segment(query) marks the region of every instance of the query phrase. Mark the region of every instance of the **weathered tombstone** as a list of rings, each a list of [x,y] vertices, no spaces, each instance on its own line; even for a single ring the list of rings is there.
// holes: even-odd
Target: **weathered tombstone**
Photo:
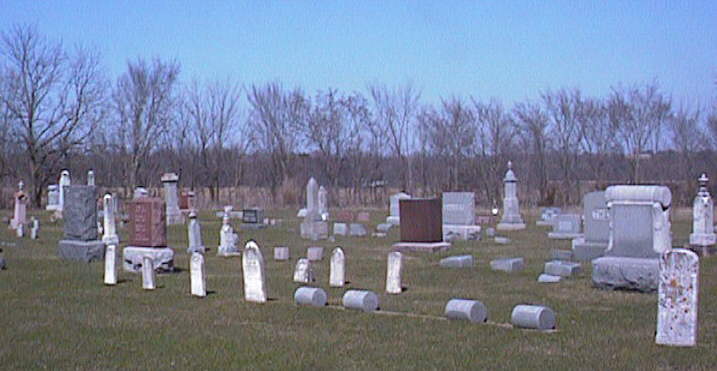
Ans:
[[[357,214],[357,218],[356,219],[357,221],[362,223],[366,223],[370,222],[370,213],[366,211],[362,211]]]
[[[489,237],[495,237],[495,232],[496,234],[495,228],[489,227],[490,228],[486,228],[486,236]]]
[[[239,237],[234,231],[230,223],[231,206],[224,207],[224,213],[222,221],[222,226],[220,230],[220,244],[217,250],[217,255],[227,257],[240,255],[240,251],[236,245],[238,243]]]
[[[314,281],[314,277],[313,272],[311,268],[311,264],[309,259],[305,258],[300,258],[297,262],[294,273],[293,277],[293,281],[299,283],[309,283]]]
[[[497,259],[490,261],[490,265],[492,270],[497,271],[504,271],[510,273],[519,271],[523,270],[525,265],[524,260],[521,256],[520,258],[505,258]]]
[[[330,272],[329,285],[332,287],[343,287],[345,284],[345,255],[341,247],[336,247],[333,251],[331,255],[330,262]]]
[[[560,276],[556,276],[548,274],[540,274],[537,280],[540,283],[557,283],[561,281],[562,277]]]
[[[444,192],[442,196],[443,240],[447,241],[455,239],[466,240],[478,240],[480,236],[481,227],[475,223],[475,196],[474,192]]]
[[[242,220],[241,229],[263,229],[267,227],[267,225],[264,221],[264,210],[259,208],[248,208],[242,210]]]
[[[494,240],[495,243],[505,245],[510,243],[511,241],[509,238],[500,236],[496,236],[495,235]]]
[[[290,251],[288,247],[275,247],[274,250],[274,260],[279,261],[285,261],[289,260],[290,256]]]
[[[517,184],[518,180],[512,169],[512,162],[508,161],[508,169],[505,176],[504,183],[503,214],[500,223],[496,225],[497,230],[520,230],[525,229],[525,225],[520,214],[519,203],[517,196]]]
[[[410,199],[412,197],[405,193],[401,192],[390,196],[389,215],[386,220],[387,223],[394,225],[400,225],[400,208],[399,204],[400,200],[406,199]]]
[[[450,248],[451,244],[443,240],[442,224],[442,204],[440,199],[435,198],[433,199],[401,199],[399,205],[401,217],[400,228],[400,235],[401,241],[392,246],[399,251],[420,251],[433,252],[446,250]]]
[[[308,287],[300,287],[295,291],[294,298],[296,305],[306,305],[318,307],[326,306],[328,296],[324,290],[320,288]]]
[[[307,200],[306,214],[303,221],[300,226],[300,233],[302,238],[314,240],[324,239],[328,238],[328,223],[322,219],[319,208],[318,184],[314,178],[310,178],[306,188]]]
[[[123,249],[123,269],[130,272],[140,272],[144,257],[151,257],[155,269],[163,271],[174,271],[174,251],[167,244],[166,233],[165,206],[163,201],[158,198],[143,196],[126,203],[129,216],[129,245]]]
[[[66,192],[66,187],[69,187],[71,185],[71,181],[70,174],[68,170],[63,170],[60,177],[59,184],[59,203],[56,211],[60,211],[60,216],[64,209]]]
[[[386,293],[391,294],[400,294],[402,291],[401,273],[402,267],[402,254],[399,252],[392,252],[388,254],[387,263]]]
[[[572,249],[576,260],[585,261],[590,261],[603,255],[608,246],[610,230],[609,221],[609,213],[604,191],[597,191],[586,194],[583,198],[584,225],[584,237],[575,238],[572,242]]]
[[[16,230],[16,235],[19,239],[20,238],[24,237],[24,224],[20,224],[16,227],[15,232]]]
[[[348,232],[348,228],[346,223],[342,223],[336,222],[334,223],[333,224],[333,234],[335,235],[346,236]]]
[[[359,223],[350,223],[349,226],[349,235],[353,237],[362,237],[367,235],[367,231],[364,225]]]
[[[195,199],[196,195],[194,191],[190,191],[186,192],[181,192],[180,195],[179,202],[179,206],[180,210],[191,210],[196,209],[195,204]]]
[[[149,192],[146,188],[142,187],[136,187],[133,192],[133,199],[135,199],[143,197],[149,197]]]
[[[10,225],[12,229],[18,228],[18,226],[26,224],[26,215],[27,201],[28,197],[23,190],[24,184],[21,180],[18,184],[18,191],[14,195],[14,213]]]
[[[116,232],[116,228],[115,213],[113,198],[110,194],[106,194],[103,198],[103,234],[102,241],[107,245],[117,245],[119,242],[119,238]]]
[[[556,325],[556,320],[555,313],[549,307],[534,305],[517,305],[513,310],[511,316],[511,323],[517,327],[541,330],[547,330],[554,329]]]
[[[661,186],[610,186],[606,191],[606,197],[610,218],[610,236],[608,248],[604,256],[593,260],[592,282],[595,287],[606,289],[629,289],[648,292],[657,290],[659,264],[658,259],[661,253],[671,249],[670,218],[671,193],[669,188]]]
[[[258,245],[253,241],[249,241],[245,246],[242,261],[245,301],[263,303],[267,301],[267,297],[266,280],[264,268],[264,260]]]
[[[699,257],[693,252],[682,248],[664,252],[661,256],[659,267],[658,306],[656,344],[678,346],[696,346],[698,333],[699,271]]]
[[[445,307],[444,314],[448,319],[459,320],[467,320],[471,322],[478,323],[487,322],[488,311],[484,304],[479,301],[464,299],[450,299]]]
[[[474,263],[473,255],[462,255],[460,256],[453,256],[445,258],[440,260],[439,265],[446,268],[458,268],[473,267]]]
[[[379,298],[375,293],[367,290],[347,290],[342,297],[342,304],[345,308],[359,310],[366,312],[372,312],[378,310],[379,304]]]
[[[106,246],[105,256],[104,275],[104,285],[117,285],[117,277],[116,256],[117,254],[116,249],[116,245],[110,244]]]
[[[76,260],[87,262],[103,260],[104,254],[104,243],[98,239],[97,221],[96,188],[92,186],[79,185],[65,187],[64,192],[65,203],[64,212],[64,235],[58,244],[58,255],[61,259]]]
[[[58,210],[60,199],[59,201],[60,195],[59,187],[56,183],[48,186],[48,200],[46,210],[50,211],[54,211]]]
[[[336,213],[332,216],[332,220],[337,221],[335,222],[349,223],[354,221],[355,219],[355,215],[353,211],[345,209],[341,209],[336,211]]]
[[[707,185],[709,180],[704,172],[698,180],[700,186],[697,195],[694,200],[693,205],[693,229],[690,235],[690,245],[704,247],[714,245],[717,237],[715,234],[714,221],[714,205],[708,190]]]
[[[381,233],[388,233],[391,228],[393,225],[394,224],[386,223],[381,223],[377,225],[376,230]]]
[[[89,170],[87,174],[87,185],[90,186],[95,186],[95,175],[93,170]]]
[[[31,217],[31,229],[30,233],[31,239],[38,239],[39,235],[40,224],[38,219],[34,217]]]
[[[143,288],[146,290],[155,290],[155,272],[153,264],[153,258],[146,256],[143,257],[142,270],[142,276]]]
[[[540,220],[536,221],[536,225],[541,226],[552,226],[553,221],[556,216],[562,213],[561,208],[555,207],[543,207],[540,211]]]
[[[201,253],[195,252],[191,254],[190,267],[190,277],[191,295],[199,297],[204,297],[207,295],[206,288],[206,275],[204,267],[204,257]]]
[[[570,250],[551,249],[550,253],[551,257],[551,260],[556,260],[569,261],[573,260],[573,252]]]
[[[201,227],[197,217],[196,211],[192,210],[189,214],[188,233],[188,241],[189,245],[187,251],[187,252],[191,254],[196,252],[201,253],[205,253],[205,248],[202,242]]]
[[[167,225],[180,224],[184,223],[183,217],[180,211],[179,205],[177,185],[180,177],[174,173],[166,173],[162,175],[161,180],[164,188],[164,192],[166,207],[166,221]]]
[[[307,251],[306,255],[309,261],[319,261],[323,259],[323,247],[310,247],[306,249],[308,250]]]
[[[326,190],[323,186],[320,186],[318,192],[318,207],[319,215],[321,216],[321,220],[327,221],[329,217],[328,200],[328,194]]]
[[[544,269],[544,273],[554,276],[569,277],[576,275],[581,272],[581,267],[580,263],[563,261],[556,260],[554,261],[550,261],[545,263]]]
[[[547,234],[550,239],[573,239],[581,236],[581,215],[577,214],[559,214],[553,220],[553,231]]]

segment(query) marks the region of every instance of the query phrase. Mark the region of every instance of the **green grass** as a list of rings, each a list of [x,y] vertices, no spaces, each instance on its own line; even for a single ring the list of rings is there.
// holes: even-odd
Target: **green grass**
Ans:
[[[224,369],[246,367],[265,369],[425,369],[483,368],[564,369],[717,369],[717,258],[706,258],[701,262],[700,313],[700,337],[696,348],[674,348],[655,345],[656,294],[604,291],[591,288],[590,264],[583,264],[584,272],[578,277],[551,286],[536,283],[551,248],[569,248],[569,241],[547,240],[547,228],[535,226],[532,218],[526,231],[504,233],[512,239],[511,245],[498,245],[488,241],[455,243],[451,251],[432,255],[413,253],[404,255],[403,284],[408,290],[400,295],[383,295],[387,255],[399,232],[395,228],[386,239],[340,237],[334,244],[327,241],[313,243],[299,239],[295,210],[270,211],[268,215],[285,219],[281,225],[265,230],[240,232],[241,240],[257,239],[266,261],[270,302],[261,304],[243,302],[241,258],[216,258],[220,220],[209,213],[201,214],[204,242],[211,250],[205,255],[209,296],[201,300],[190,296],[185,226],[174,226],[169,229],[170,245],[176,249],[175,264],[182,272],[157,276],[158,289],[152,292],[141,290],[141,276],[119,271],[120,284],[114,287],[103,286],[103,263],[61,262],[55,254],[62,224],[51,224],[43,212],[41,240],[21,239],[16,247],[3,247],[8,269],[0,272],[0,369]],[[293,269],[297,259],[311,245],[326,247],[323,261],[313,266],[318,285],[327,290],[331,308],[298,307],[293,302]],[[514,329],[507,326],[513,306],[523,303],[547,305],[557,312],[558,330],[551,333]],[[479,299],[488,307],[491,325],[441,320],[445,302],[454,297]],[[337,308],[345,289],[365,288],[379,293],[382,311],[411,313],[425,316],[371,314]],[[329,250],[338,245],[346,250],[348,286],[344,289],[328,288]],[[489,260],[501,256],[524,256],[528,267],[517,275],[490,271]],[[440,257],[471,253],[476,260],[475,268],[450,270],[437,267]],[[673,223],[674,245],[683,245],[690,231],[687,219]],[[290,246],[291,262],[273,262],[273,246]],[[16,242],[14,235],[4,227],[0,229],[0,241]],[[372,211],[373,226],[385,216],[384,212]]]

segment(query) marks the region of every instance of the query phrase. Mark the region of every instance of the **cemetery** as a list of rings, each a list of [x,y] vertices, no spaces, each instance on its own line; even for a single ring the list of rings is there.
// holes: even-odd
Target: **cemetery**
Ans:
[[[703,354],[717,345],[715,306],[717,260],[697,249],[700,255],[678,247],[707,245],[712,237],[703,225],[712,222],[711,199],[704,174],[695,201],[694,218],[671,216],[670,190],[662,186],[614,186],[584,195],[584,228],[574,240],[553,238],[537,221],[551,219],[552,226],[575,217],[558,209],[546,213],[536,208],[515,208],[516,200],[506,202],[508,216],[494,221],[510,225],[499,242],[492,225],[475,225],[478,204],[472,193],[447,192],[437,198],[390,196],[385,209],[363,209],[360,224],[372,228],[386,223],[386,217],[400,217],[395,226],[384,229],[386,237],[335,233],[315,240],[316,224],[333,220],[356,221],[359,213],[325,207],[326,197],[314,181],[308,181],[305,215],[297,218],[295,210],[245,208],[241,217],[232,219],[232,206],[224,207],[219,220],[215,210],[187,210],[179,223],[165,204],[175,196],[151,197],[143,191],[122,203],[130,218],[127,226],[114,225],[119,210],[112,194],[100,195],[93,185],[68,185],[62,191],[63,219],[51,221],[56,209],[22,211],[22,196],[14,196],[20,206],[6,212],[13,228],[25,223],[39,234],[36,239],[2,230],[4,271],[0,272],[0,292],[6,299],[3,336],[13,333],[11,364],[18,366],[61,365],[89,365],[90,361],[109,367],[131,367],[137,353],[145,365],[172,362],[184,366],[208,363],[228,366],[262,357],[270,368],[303,360],[340,367],[382,367],[393,365],[395,351],[411,355],[401,365],[415,367],[477,364],[500,367],[502,356],[490,349],[507,347],[513,365],[581,368],[587,364],[618,368],[641,364],[675,367],[707,366],[715,360]],[[337,342],[359,345],[371,358],[311,351]],[[31,357],[19,350],[40,336],[44,352]],[[445,225],[469,229],[476,237],[446,235]],[[282,224],[244,228],[265,218],[283,220]],[[213,355],[196,353],[196,342],[218,349]],[[104,348],[119,341],[131,345],[105,353]],[[271,350],[245,346],[247,342],[272,344]],[[151,356],[161,346],[168,353],[164,361]],[[81,343],[93,350],[78,355],[72,349]],[[92,343],[71,336],[78,327]],[[429,345],[436,340],[446,348],[439,352]],[[41,295],[38,301],[19,293]],[[505,184],[512,183],[516,176],[508,174]]]

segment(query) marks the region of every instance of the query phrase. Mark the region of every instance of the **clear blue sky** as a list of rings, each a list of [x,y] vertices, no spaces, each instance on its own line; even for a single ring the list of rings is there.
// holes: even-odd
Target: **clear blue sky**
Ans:
[[[592,95],[608,94],[610,86],[657,80],[664,91],[673,96],[678,103],[713,102],[717,93],[717,1],[431,1],[285,1],[255,1],[248,3],[236,1],[52,1],[0,0],[0,28],[1,32],[16,24],[33,23],[47,36],[60,38],[68,45],[79,43],[100,48],[108,73],[114,77],[124,70],[127,60],[142,57],[176,58],[181,64],[183,80],[231,77],[245,85],[278,80],[288,87],[300,86],[310,93],[331,87],[345,91],[362,90],[373,81],[395,86],[410,81],[423,92],[424,101],[435,102],[441,97],[474,95],[483,98],[495,97],[509,104],[519,100],[536,98],[543,88],[577,87]]]

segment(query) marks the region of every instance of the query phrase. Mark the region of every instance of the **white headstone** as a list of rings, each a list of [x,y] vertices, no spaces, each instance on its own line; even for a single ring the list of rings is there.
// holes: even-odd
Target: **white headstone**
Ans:
[[[38,219],[32,216],[31,221],[31,239],[37,239],[39,234],[39,232],[40,224]]]
[[[328,220],[328,214],[329,216],[328,207],[328,195],[326,189],[322,186],[320,186],[318,192],[318,207],[319,213],[323,221],[324,220]]]
[[[698,180],[700,185],[699,191],[693,202],[693,230],[690,236],[690,244],[697,246],[710,246],[715,244],[717,237],[714,230],[714,206],[713,201],[707,189],[707,184],[709,180],[704,172]]]
[[[275,247],[274,250],[274,260],[279,261],[284,261],[289,260],[290,256],[290,251],[288,247],[284,247],[282,246],[280,247]]]
[[[555,313],[549,307],[534,305],[517,305],[513,310],[511,316],[511,323],[517,327],[542,330],[554,329],[556,325],[556,320]]]
[[[318,184],[313,177],[307,182],[306,193],[306,200],[307,217],[316,220],[320,216],[319,207],[319,198],[318,191],[319,193],[319,188]]]
[[[524,229],[525,225],[520,214],[519,203],[517,195],[517,184],[518,180],[512,169],[512,162],[508,161],[508,169],[505,176],[504,182],[503,214],[500,222],[497,226],[497,230],[515,230]]]
[[[387,263],[387,271],[386,288],[386,292],[390,294],[400,294],[402,291],[401,279],[402,259],[402,254],[399,252],[392,252],[388,254]]]
[[[222,226],[220,230],[220,244],[217,250],[217,256],[236,256],[240,255],[240,252],[236,245],[238,242],[238,236],[234,231],[230,223],[230,219],[231,207],[225,207],[224,215],[222,222]]]
[[[267,301],[267,295],[263,257],[258,245],[253,241],[249,241],[245,246],[242,262],[243,272],[245,301],[263,303]]]
[[[143,288],[146,290],[155,290],[155,272],[153,264],[153,261],[151,257],[144,257],[142,265],[142,278]]]
[[[188,253],[192,253],[196,252],[203,253],[205,252],[205,248],[202,242],[201,231],[201,227],[197,217],[196,213],[193,209],[189,214],[188,233],[188,241],[189,245],[187,251]]]
[[[16,235],[19,239],[20,238],[24,237],[24,224],[18,224],[16,228]]]
[[[110,194],[106,194],[103,198],[103,235],[102,240],[106,245],[113,244],[115,245],[119,243],[119,238],[116,232],[116,226],[114,205],[113,198]]]
[[[293,281],[299,283],[309,283],[314,280],[313,273],[309,259],[305,258],[300,258],[297,262],[294,273],[293,277]]]
[[[378,310],[379,304],[379,298],[374,292],[365,290],[347,290],[342,298],[342,305],[346,308],[360,310],[366,312],[370,312]]]
[[[202,254],[196,252],[192,254],[190,262],[190,273],[191,295],[199,297],[204,297],[207,295],[206,288],[206,276],[204,266],[204,258]]]
[[[479,301],[463,299],[451,299],[446,305],[444,313],[447,318],[459,320],[467,320],[476,323],[487,322],[488,311],[484,304]]]
[[[116,245],[111,244],[106,246],[105,255],[104,278],[104,283],[107,285],[116,285],[117,281],[116,250]]]
[[[95,186],[95,175],[93,170],[89,170],[87,174],[87,185],[90,186]]]
[[[400,225],[400,214],[399,201],[403,199],[409,199],[412,197],[405,193],[401,192],[390,196],[389,215],[386,220],[388,224],[395,225]]]
[[[64,202],[65,188],[71,185],[71,181],[70,174],[68,170],[63,170],[60,177],[59,184],[59,204],[57,209],[60,211],[64,211]]]
[[[658,287],[658,307],[656,341],[657,344],[677,346],[695,346],[697,342],[698,331],[699,283],[699,258],[694,252],[683,249],[675,249],[662,254],[660,260],[660,275]]]
[[[320,288],[306,287],[301,287],[296,290],[294,295],[295,303],[299,305],[308,305],[317,307],[321,307],[326,305],[328,296],[324,290]]]
[[[329,285],[332,287],[343,287],[345,283],[345,255],[341,247],[338,247],[333,250],[330,261],[330,276]]]
[[[307,247],[307,251],[306,255],[309,261],[318,261],[322,260],[323,256],[323,247],[309,247],[308,249]]]
[[[166,208],[166,220],[168,225],[176,224],[180,224],[184,221],[179,207],[178,191],[177,187],[179,179],[178,175],[174,173],[165,173],[161,178],[164,188]]]

